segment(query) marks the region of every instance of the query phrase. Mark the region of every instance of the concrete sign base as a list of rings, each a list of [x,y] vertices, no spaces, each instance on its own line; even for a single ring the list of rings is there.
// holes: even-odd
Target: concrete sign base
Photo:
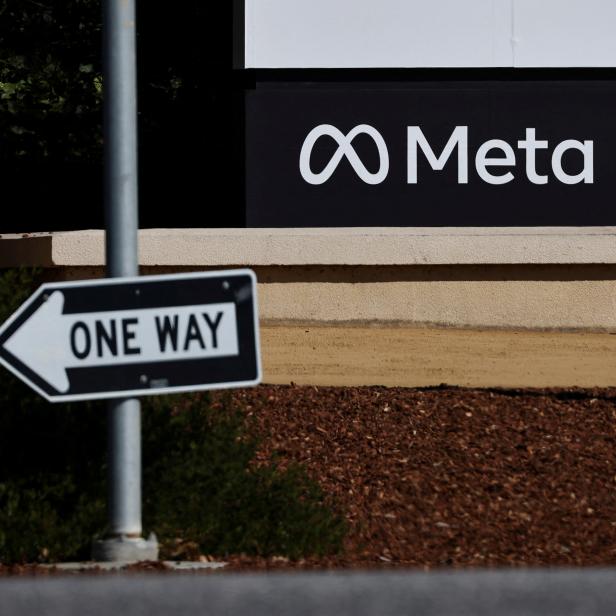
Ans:
[[[152,532],[148,539],[123,537],[111,538],[93,541],[92,554],[93,560],[100,562],[115,562],[130,563],[144,561],[157,561],[159,549],[157,538]]]

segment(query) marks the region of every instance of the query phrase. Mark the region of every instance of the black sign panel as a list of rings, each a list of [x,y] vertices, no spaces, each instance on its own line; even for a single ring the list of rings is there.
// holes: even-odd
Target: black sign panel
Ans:
[[[246,198],[248,227],[386,226],[587,226],[616,224],[616,210],[613,205],[616,186],[616,81],[553,81],[491,82],[373,83],[263,83],[246,95]]]
[[[153,394],[254,385],[261,379],[256,300],[256,278],[250,270],[230,270],[217,272],[44,284],[0,329],[0,362],[51,402]]]

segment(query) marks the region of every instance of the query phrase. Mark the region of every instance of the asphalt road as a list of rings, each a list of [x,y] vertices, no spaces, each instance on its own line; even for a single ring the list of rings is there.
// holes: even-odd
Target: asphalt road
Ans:
[[[7,578],[0,581],[0,615],[75,616],[119,615],[124,616],[216,615],[261,616],[291,615],[296,616],[365,616],[369,615],[460,616],[613,616],[616,612],[616,569],[586,570],[523,570],[468,572],[409,573],[288,573],[266,574],[201,574],[69,576],[56,578]]]

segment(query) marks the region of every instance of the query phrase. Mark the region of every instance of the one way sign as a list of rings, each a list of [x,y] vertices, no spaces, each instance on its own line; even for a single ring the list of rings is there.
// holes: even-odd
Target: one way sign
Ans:
[[[0,329],[0,362],[49,401],[69,401],[255,385],[261,380],[255,277],[251,270],[229,270],[220,272],[96,280],[42,285]]]

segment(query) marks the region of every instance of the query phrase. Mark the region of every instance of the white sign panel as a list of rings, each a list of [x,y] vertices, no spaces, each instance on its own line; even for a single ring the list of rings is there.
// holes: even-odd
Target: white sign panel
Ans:
[[[395,68],[428,67],[570,67],[616,66],[616,1],[607,0],[245,0],[245,67],[250,68]]]
[[[514,65],[518,67],[616,67],[616,0],[515,0],[514,27]]]

